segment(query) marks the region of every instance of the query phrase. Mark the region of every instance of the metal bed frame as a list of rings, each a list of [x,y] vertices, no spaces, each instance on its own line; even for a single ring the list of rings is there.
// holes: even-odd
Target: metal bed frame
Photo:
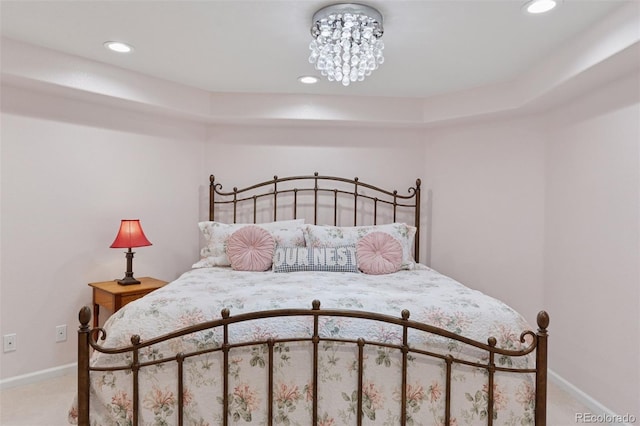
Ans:
[[[395,350],[401,365],[401,402],[400,425],[407,425],[407,362],[410,357],[424,357],[441,361],[445,377],[445,403],[444,424],[448,425],[451,419],[452,379],[452,365],[459,364],[486,370],[488,390],[487,425],[493,426],[494,394],[494,377],[496,372],[535,375],[535,426],[546,426],[548,313],[541,311],[537,317],[538,332],[523,331],[519,340],[527,346],[520,350],[497,349],[497,339],[489,336],[485,342],[476,341],[430,325],[411,320],[409,311],[403,309],[398,317],[363,311],[322,309],[320,301],[314,300],[310,309],[284,309],[245,313],[233,316],[227,308],[221,312],[221,319],[206,322],[143,341],[137,335],[131,336],[131,345],[118,348],[103,348],[97,341],[106,339],[106,332],[101,328],[90,329],[91,311],[86,305],[79,313],[80,327],[78,331],[78,425],[90,425],[90,376],[92,371],[130,371],[133,383],[133,426],[139,425],[139,370],[156,364],[177,363],[178,426],[183,425],[184,363],[189,358],[209,353],[220,352],[223,360],[220,374],[223,382],[221,400],[224,413],[228,414],[230,353],[235,349],[253,346],[266,347],[268,355],[268,374],[266,386],[270,390],[267,402],[269,425],[274,424],[274,347],[281,343],[306,342],[312,354],[310,369],[312,380],[312,425],[318,425],[318,358],[319,346],[323,341],[357,346],[358,392],[356,414],[358,426],[363,423],[363,352],[365,345]],[[277,220],[282,207],[278,202],[283,196],[294,197],[285,210],[295,219],[303,208],[309,208],[313,213],[313,223],[317,225],[322,206],[333,212],[333,224],[339,224],[339,214],[345,198],[353,210],[353,225],[359,225],[358,212],[364,209],[374,225],[383,214],[378,210],[385,207],[390,210],[388,217],[395,221],[401,210],[408,209],[417,229],[415,241],[415,259],[419,259],[420,203],[420,179],[403,195],[352,179],[315,175],[277,178],[225,193],[219,183],[210,175],[209,220],[215,220],[217,209],[231,209],[232,222],[236,223],[242,205],[249,204],[254,223],[258,223],[258,216],[268,211],[272,220]],[[289,316],[312,317],[313,335],[303,338],[286,336],[264,340],[232,343],[231,325],[247,321]],[[361,339],[346,339],[320,336],[318,324],[322,317],[340,318],[356,318],[377,323],[393,324],[402,328],[402,344],[393,344]],[[223,341],[222,346],[181,353],[148,362],[139,362],[140,350],[165,341],[213,329],[222,329]],[[468,345],[486,353],[486,362],[474,362],[444,353],[414,348],[409,344],[408,337],[410,331],[430,334]],[[91,350],[109,354],[130,354],[131,364],[107,367],[95,367],[90,365]],[[495,365],[496,356],[523,357],[535,351],[535,364],[533,368],[509,368]],[[230,424],[229,415],[223,415],[223,426]],[[323,199],[327,194],[330,200],[327,204]]]

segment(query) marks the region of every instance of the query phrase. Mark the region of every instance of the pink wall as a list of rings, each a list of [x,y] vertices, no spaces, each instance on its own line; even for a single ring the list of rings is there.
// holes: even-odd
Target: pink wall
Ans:
[[[432,215],[429,263],[435,268],[469,286],[509,302],[534,325],[536,310],[545,309],[551,314],[550,368],[562,378],[582,391],[589,402],[616,413],[640,416],[640,178],[640,88],[637,74],[632,74],[575,99],[542,115],[519,119],[489,119],[482,124],[458,124],[425,132],[428,143],[424,189],[432,191]]]
[[[544,300],[551,314],[551,367],[565,378],[618,414],[630,413],[640,418],[640,173],[640,83],[636,74],[593,92],[553,112],[546,124],[548,137],[546,158],[545,239],[545,271]]]
[[[483,124],[458,125],[430,132],[426,135],[429,143],[425,173],[426,186],[432,192],[431,241],[431,266],[473,288],[505,301],[524,315],[530,323],[534,325],[537,312],[544,308],[542,290],[543,276],[544,194],[544,142],[537,122],[531,119],[490,121]]]
[[[153,276],[167,280],[176,278],[178,272],[186,270],[198,256],[197,210],[200,161],[205,132],[204,127],[191,125],[29,91],[3,86],[1,125],[1,254],[1,334],[17,333],[17,352],[1,353],[2,379],[75,362],[76,348],[77,313],[82,306],[91,303],[91,292],[86,283],[122,278],[126,267],[123,250],[109,248],[122,218],[139,218],[152,246],[138,249],[134,262],[135,276]],[[55,343],[55,326],[67,323],[68,340],[63,343]]]

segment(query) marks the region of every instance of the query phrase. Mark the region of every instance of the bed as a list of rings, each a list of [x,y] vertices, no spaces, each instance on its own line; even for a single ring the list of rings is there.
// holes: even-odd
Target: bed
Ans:
[[[175,281],[129,304],[108,319],[103,328],[90,329],[91,313],[89,306],[79,312],[78,351],[78,395],[69,411],[69,422],[84,425],[321,425],[546,425],[547,338],[548,314],[540,311],[535,332],[518,313],[500,301],[465,286],[420,263],[420,179],[403,194],[386,190],[358,180],[315,174],[278,178],[228,191],[211,175],[209,185],[209,220],[199,224],[203,237],[202,258]]]

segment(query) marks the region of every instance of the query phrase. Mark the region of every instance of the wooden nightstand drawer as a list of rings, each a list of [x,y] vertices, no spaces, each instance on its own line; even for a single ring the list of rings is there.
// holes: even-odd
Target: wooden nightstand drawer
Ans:
[[[113,294],[99,289],[94,288],[93,303],[104,307],[111,311],[115,311],[114,306],[115,308],[115,302]]]
[[[121,298],[121,307],[124,306],[129,303],[142,297],[148,293],[138,293],[140,294],[125,295],[127,296],[123,295]]]
[[[167,284],[168,282],[148,277],[139,278],[140,284],[125,285],[120,285],[115,281],[109,281],[93,283],[88,283],[93,289],[94,319],[94,327],[98,327],[99,317],[99,307],[103,306],[114,313],[127,304],[142,297],[155,290]]]

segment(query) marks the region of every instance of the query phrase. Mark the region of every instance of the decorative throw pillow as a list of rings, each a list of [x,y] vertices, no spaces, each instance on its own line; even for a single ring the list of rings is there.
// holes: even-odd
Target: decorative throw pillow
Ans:
[[[303,231],[304,219],[296,219],[258,224],[228,224],[219,222],[211,221],[200,222],[198,225],[204,237],[205,244],[201,250],[201,260],[195,263],[192,267],[197,268],[221,266],[229,266],[230,262],[227,253],[227,248],[228,240],[232,233],[246,226],[258,226],[270,232],[274,239],[276,244],[282,245],[303,247],[305,244]]]
[[[356,251],[358,267],[363,273],[376,275],[393,273],[399,271],[402,266],[402,246],[396,239],[389,234],[382,232],[372,232],[359,240],[356,247]]]
[[[307,247],[312,247],[327,246],[332,247],[344,245],[356,245],[360,239],[373,232],[385,232],[398,240],[401,244],[403,253],[402,260],[402,269],[414,269],[415,265],[415,261],[413,257],[414,243],[416,228],[404,223],[394,223],[390,224],[366,226],[342,227],[332,226],[304,225],[304,234]]]
[[[266,230],[258,226],[245,226],[236,231],[229,237],[227,245],[227,254],[233,269],[241,271],[265,271],[271,267],[275,245],[273,236]]]
[[[273,258],[273,272],[314,271],[345,272],[358,272],[355,246],[351,245],[350,246],[328,247],[276,247]]]

